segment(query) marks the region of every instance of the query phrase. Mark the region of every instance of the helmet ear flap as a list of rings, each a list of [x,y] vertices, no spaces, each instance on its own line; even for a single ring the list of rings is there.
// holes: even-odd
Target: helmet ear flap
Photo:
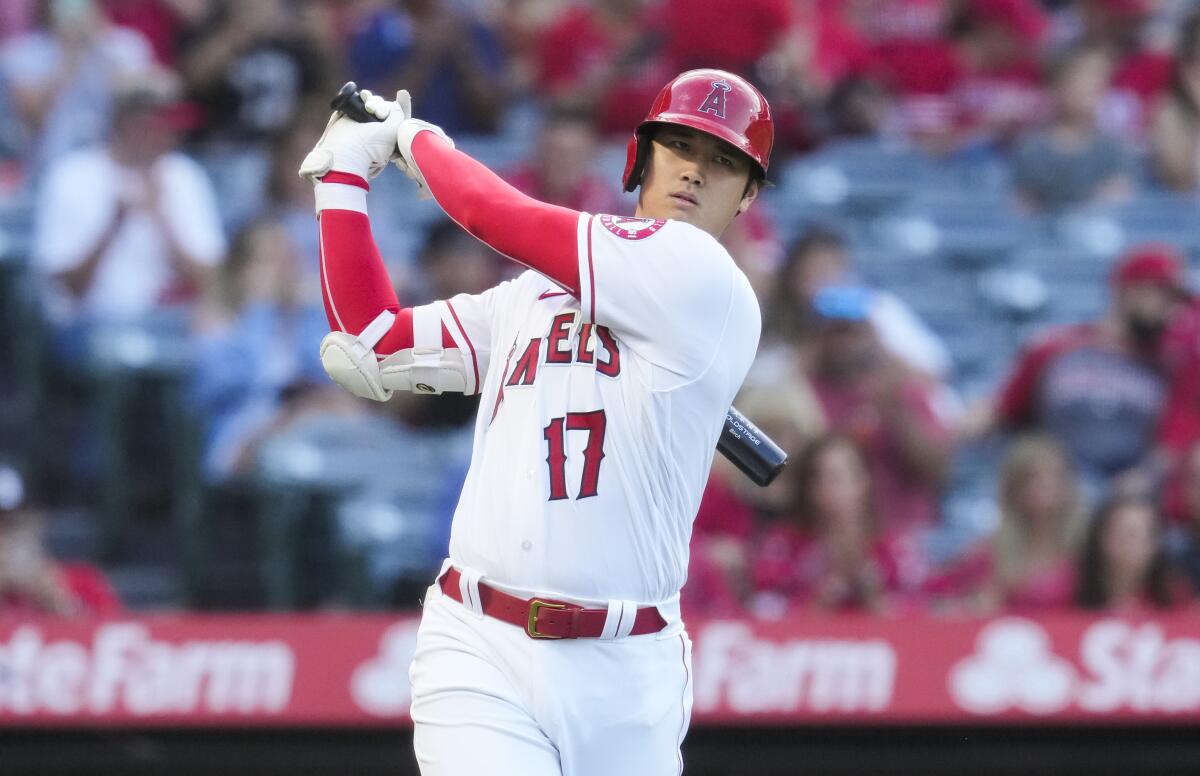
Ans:
[[[649,150],[650,142],[642,142],[647,139],[639,132],[635,132],[627,144],[627,156],[626,165],[622,181],[624,191],[632,192],[640,185],[645,163],[646,155]]]

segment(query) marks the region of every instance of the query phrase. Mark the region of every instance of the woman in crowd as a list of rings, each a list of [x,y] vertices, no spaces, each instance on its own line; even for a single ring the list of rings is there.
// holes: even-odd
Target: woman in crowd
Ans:
[[[1065,608],[1071,604],[1074,587],[1074,558],[1082,521],[1082,502],[1074,472],[1062,448],[1048,437],[1036,435],[1017,440],[1009,449],[1001,465],[999,492],[1000,525],[992,538],[930,583],[930,594],[959,599],[969,610],[989,613],[1002,609],[1025,611]]]
[[[765,529],[759,540],[752,569],[753,594],[750,608],[756,616],[773,617],[805,609],[879,611],[887,607],[889,596],[900,590],[900,564],[888,544],[880,539],[873,509],[869,473],[863,453],[845,436],[830,434],[817,439],[805,450],[797,466],[797,511]]]
[[[1077,604],[1085,609],[1121,612],[1134,612],[1147,609],[1168,609],[1179,605],[1189,597],[1185,582],[1169,565],[1162,540],[1161,522],[1153,502],[1144,497],[1124,496],[1109,501],[1101,506],[1092,520],[1079,564],[1079,581],[1076,593]]]

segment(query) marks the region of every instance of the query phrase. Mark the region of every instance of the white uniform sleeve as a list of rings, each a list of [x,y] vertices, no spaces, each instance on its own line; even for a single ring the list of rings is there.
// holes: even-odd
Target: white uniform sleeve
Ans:
[[[491,360],[493,322],[499,300],[506,292],[509,285],[507,281],[480,294],[459,294],[453,297],[413,308],[414,361],[419,360],[422,353],[442,349],[441,329],[443,325],[452,338],[466,369],[464,393],[470,395],[479,393],[486,378]]]
[[[608,327],[654,364],[676,375],[675,385],[693,381],[705,373],[717,358],[732,358],[748,367],[756,349],[761,326],[759,306],[750,286],[725,249],[711,235],[683,222],[584,214],[580,221],[579,244],[581,306],[585,320]]]

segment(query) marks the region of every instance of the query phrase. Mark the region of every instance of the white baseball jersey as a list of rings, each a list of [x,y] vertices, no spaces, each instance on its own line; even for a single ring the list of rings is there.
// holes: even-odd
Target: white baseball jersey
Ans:
[[[441,318],[468,357],[469,385],[482,394],[471,465],[452,524],[450,559],[503,585],[589,601],[620,599],[653,605],[676,596],[686,578],[690,533],[726,413],[754,358],[761,329],[759,306],[747,279],[714,237],[684,222],[583,214],[578,221],[578,258],[581,293],[578,300],[532,270],[479,295],[459,295],[415,311],[413,320]]]

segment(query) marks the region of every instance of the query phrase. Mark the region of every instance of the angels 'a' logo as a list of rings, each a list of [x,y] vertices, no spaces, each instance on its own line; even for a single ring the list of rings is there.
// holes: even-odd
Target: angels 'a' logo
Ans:
[[[624,239],[631,240],[639,240],[647,238],[657,232],[665,224],[665,220],[657,219],[613,216],[609,215],[600,215],[600,222],[607,230]]]
[[[730,84],[724,80],[720,80],[712,83],[712,89],[698,109],[698,112],[705,113],[711,113],[722,119],[726,118],[726,97],[731,88]]]

